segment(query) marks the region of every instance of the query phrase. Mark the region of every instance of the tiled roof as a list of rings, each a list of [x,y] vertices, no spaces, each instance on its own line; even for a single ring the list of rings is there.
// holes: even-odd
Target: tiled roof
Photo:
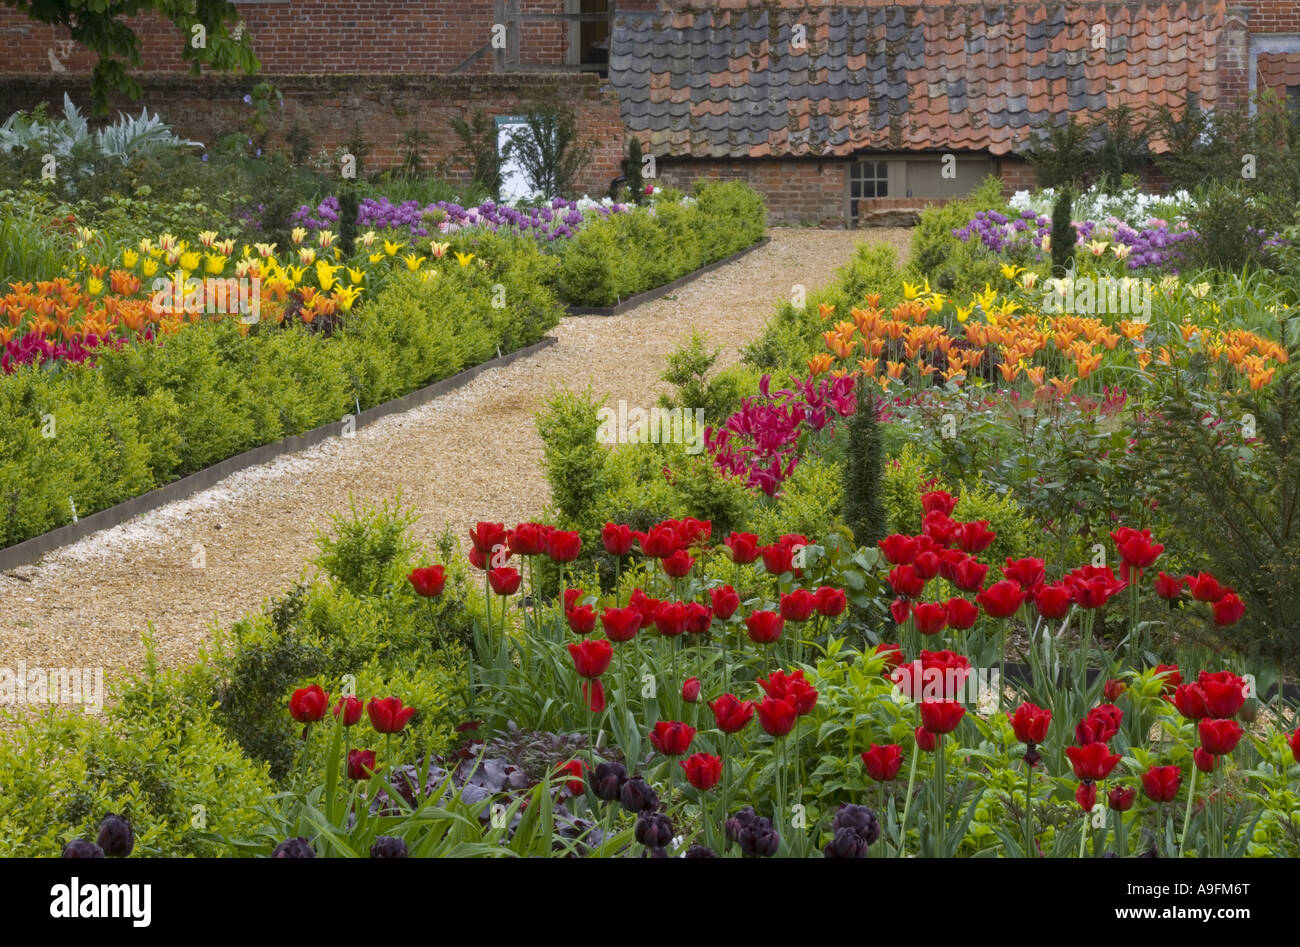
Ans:
[[[1288,88],[1300,86],[1300,53],[1269,53],[1259,55],[1257,61],[1257,84],[1259,89],[1269,88],[1275,91],[1281,98],[1285,98]]]
[[[1181,106],[1191,92],[1203,106],[1215,104],[1215,57],[1226,9],[1222,0],[1181,3],[982,4],[734,9],[668,13],[620,13],[615,20],[609,71],[629,130],[646,134],[655,154],[719,158],[850,154],[860,149],[986,151],[1004,155],[1022,144],[1030,126],[1067,112],[1087,120],[1108,107],[1126,103],[1141,111],[1158,105]],[[801,49],[791,46],[797,25],[807,37]],[[1094,23],[1107,26],[1105,35],[1093,31]]]

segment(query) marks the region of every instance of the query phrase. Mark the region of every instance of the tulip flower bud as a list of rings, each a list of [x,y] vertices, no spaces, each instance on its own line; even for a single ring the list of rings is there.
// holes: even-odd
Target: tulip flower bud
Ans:
[[[370,849],[370,858],[409,858],[409,853],[405,841],[399,838],[388,836],[378,836]]]
[[[626,769],[622,764],[615,762],[603,762],[598,764],[589,777],[589,783],[594,795],[602,801],[611,802],[619,800],[621,792],[628,779]]]
[[[642,811],[639,816],[635,828],[635,836],[638,842],[650,848],[664,848],[672,841],[672,825],[668,817],[660,813]]]
[[[835,816],[832,825],[833,831],[837,832],[843,829],[850,829],[864,839],[867,845],[873,844],[879,836],[880,826],[873,810],[865,806],[850,804],[845,804],[840,807]]]
[[[107,857],[99,845],[82,840],[73,840],[65,845],[61,854],[61,858],[102,858]]]
[[[286,839],[277,845],[273,851],[271,858],[315,858],[316,854],[305,836]]]
[[[835,831],[834,838],[824,847],[824,854],[826,858],[866,858],[869,850],[869,843],[852,829],[842,828]]]
[[[632,777],[625,782],[620,791],[620,801],[624,810],[630,812],[652,811],[658,808],[659,800],[656,792],[640,777]]]
[[[97,841],[98,845],[107,857],[124,857],[129,855],[133,849],[134,839],[132,828],[125,818],[113,813],[108,813],[103,819],[100,826]]]
[[[694,844],[688,850],[683,857],[686,858],[714,858],[719,857],[712,849],[702,845]]]
[[[744,856],[749,857],[765,857],[774,855],[779,847],[781,837],[766,817],[758,817],[738,830],[736,840]]]

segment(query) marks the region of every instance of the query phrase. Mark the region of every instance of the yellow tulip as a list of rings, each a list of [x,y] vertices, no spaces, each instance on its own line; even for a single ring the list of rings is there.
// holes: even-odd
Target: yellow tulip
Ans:
[[[321,248],[328,248],[332,246],[335,238],[335,235],[330,230],[323,230],[318,233],[318,243]]]
[[[91,276],[87,282],[87,290],[90,295],[98,295],[103,292],[104,287],[104,283],[102,279]]]
[[[395,256],[402,247],[403,249],[404,243],[395,243],[384,239],[383,244],[385,253],[389,256]]]
[[[358,285],[362,283],[366,275],[364,270],[357,268],[348,267],[347,271],[351,280],[354,285]]]
[[[403,258],[409,271],[414,272],[419,270],[421,265],[427,258],[423,256],[417,256],[413,253],[409,253]]]
[[[295,244],[301,244],[305,238],[306,234],[306,230],[300,226],[291,230],[291,238]]]
[[[450,245],[449,242],[443,242],[431,241],[431,251],[434,257],[440,259],[444,256]]]
[[[316,272],[319,285],[322,290],[327,292],[333,287],[335,280],[335,274],[341,267],[333,265],[324,260],[317,260],[315,266]]]
[[[216,231],[209,230],[200,232],[199,235],[200,243],[205,247],[212,247],[216,241],[218,235]]]
[[[179,255],[179,260],[181,268],[188,272],[191,272],[198,268],[201,261],[201,254],[197,251],[185,251]]]
[[[155,258],[151,257],[144,260],[142,267],[142,274],[146,277],[152,277],[158,272],[159,264]]]
[[[123,265],[129,269],[134,268],[139,261],[140,254],[130,248],[123,250],[122,257]]]
[[[208,253],[204,255],[206,262],[205,268],[207,273],[214,275],[220,274],[224,268],[226,263],[226,258],[219,254]]]
[[[1001,273],[1006,280],[1014,280],[1017,275],[1024,271],[1024,267],[1013,264],[1003,263],[1000,267]]]
[[[368,261],[373,264],[380,262],[383,258],[383,254],[376,253],[368,255]]]
[[[458,263],[461,267],[468,266],[474,258],[474,253],[464,254],[458,251],[454,253]]]

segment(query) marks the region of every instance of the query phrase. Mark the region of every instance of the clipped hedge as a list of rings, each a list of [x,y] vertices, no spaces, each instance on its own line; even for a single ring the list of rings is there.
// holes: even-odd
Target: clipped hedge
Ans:
[[[766,231],[766,208],[761,196],[741,181],[697,183],[691,204],[658,200],[648,213],[623,213],[588,222],[558,253],[557,289],[563,299],[571,305],[606,306],[661,285],[735,253],[763,239]]]
[[[57,371],[24,367],[0,382],[0,546],[8,546],[72,521],[73,509],[86,516],[252,448],[302,432],[413,391],[496,356],[538,342],[564,313],[542,275],[547,265],[536,245],[512,240],[505,253],[491,264],[448,267],[428,283],[404,274],[391,279],[377,297],[359,308],[342,330],[330,338],[297,325],[288,329],[263,323],[242,337],[235,321],[196,323],[157,344],[136,344],[100,354],[98,367],[65,364]]]

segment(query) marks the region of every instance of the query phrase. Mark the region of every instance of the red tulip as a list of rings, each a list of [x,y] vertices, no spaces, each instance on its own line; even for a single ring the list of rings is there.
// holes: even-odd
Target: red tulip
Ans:
[[[441,595],[445,584],[445,568],[441,565],[433,565],[426,567],[413,569],[408,576],[408,580],[417,594],[422,597],[431,598]]]
[[[926,515],[936,511],[946,515],[951,515],[957,504],[958,500],[946,491],[933,491],[923,494],[921,499],[922,509]]]
[[[678,549],[669,556],[662,559],[661,564],[666,575],[672,578],[682,578],[688,575],[696,560],[684,549]]]
[[[934,510],[925,514],[923,520],[922,535],[940,547],[950,546],[956,539],[959,529],[959,524],[954,521],[946,514],[939,510]]]
[[[907,621],[910,615],[911,607],[910,601],[906,598],[902,597],[898,597],[891,603],[890,608],[891,615],[897,623],[901,625]]]
[[[602,543],[609,554],[613,556],[623,556],[630,554],[636,539],[636,534],[629,526],[622,524],[615,524],[607,522],[601,532]]]
[[[1197,683],[1179,685],[1176,689],[1173,698],[1175,706],[1184,718],[1190,720],[1200,720],[1208,715],[1204,692]]]
[[[928,581],[937,577],[940,573],[942,561],[938,553],[932,550],[925,550],[917,554],[913,561],[912,566],[923,580]]]
[[[1068,613],[1071,601],[1070,591],[1063,584],[1043,584],[1033,590],[1033,598],[1035,606],[1041,616],[1047,620],[1057,620],[1063,618]]]
[[[790,572],[800,576],[801,572],[794,567],[794,549],[792,545],[777,543],[760,548],[765,570],[770,574],[779,575]]]
[[[608,608],[601,614],[601,622],[606,635],[611,642],[624,642],[632,640],[640,629],[641,625],[641,614],[636,608],[630,606],[621,608]]]
[[[1181,783],[1181,773],[1179,767],[1175,765],[1167,766],[1153,766],[1140,777],[1145,794],[1153,801],[1159,803],[1172,801],[1176,796]]]
[[[1154,669],[1153,676],[1162,679],[1162,689],[1165,694],[1172,694],[1182,682],[1182,676],[1177,665],[1160,664]]]
[[[402,706],[402,701],[395,696],[382,699],[372,698],[367,705],[367,712],[374,730],[379,733],[389,734],[400,732],[416,712],[415,708]]]
[[[585,790],[585,780],[584,775],[587,767],[581,760],[575,759],[559,765],[556,770],[556,775],[569,775],[577,778],[565,780],[565,785],[571,794],[576,796]]]
[[[1219,627],[1226,627],[1237,623],[1245,615],[1245,606],[1241,599],[1234,592],[1226,592],[1222,598],[1212,604],[1212,609],[1215,625]]]
[[[640,628],[648,628],[653,622],[654,612],[660,604],[659,600],[647,596],[643,590],[638,588],[634,590],[630,598],[630,606],[636,608],[641,614]]]
[[[566,611],[566,619],[571,630],[575,633],[581,635],[588,635],[594,630],[597,617],[595,610],[589,605],[584,605],[578,608]]]
[[[976,555],[986,550],[996,538],[996,531],[988,529],[989,522],[984,520],[961,523],[956,538],[957,542],[961,549],[972,555]]]
[[[818,588],[815,594],[817,611],[823,616],[831,618],[840,616],[848,606],[845,590],[824,586]]]
[[[1288,743],[1292,749],[1293,757],[1296,762],[1300,762],[1300,727],[1296,727],[1298,728],[1290,734],[1288,738]]]
[[[1074,570],[1063,578],[1065,586],[1070,589],[1074,602],[1082,608],[1087,609],[1099,608],[1105,605],[1113,596],[1126,587],[1126,583],[1117,579],[1110,567],[1086,565]]]
[[[783,736],[789,733],[793,728],[797,715],[795,707],[788,701],[767,696],[757,707],[757,711],[762,728],[771,736]]]
[[[1106,743],[1118,732],[1123,718],[1123,713],[1119,708],[1109,704],[1103,704],[1093,708],[1077,726],[1075,732],[1076,740],[1080,746],[1095,742]]]
[[[976,600],[989,617],[997,619],[1013,616],[1024,602],[1025,594],[1021,586],[1017,581],[1005,579],[994,584],[976,595]]]
[[[900,565],[911,564],[918,551],[918,541],[913,537],[901,534],[896,534],[885,537],[877,543],[888,562],[893,565]]]
[[[1112,754],[1108,746],[1101,742],[1093,742],[1082,746],[1066,746],[1065,751],[1072,765],[1075,777],[1081,780],[1101,780],[1106,778],[1123,757],[1118,754]]]
[[[1184,580],[1196,601],[1215,603],[1220,600],[1231,590],[1221,585],[1213,575],[1201,571],[1195,576],[1186,576]]]
[[[758,644],[771,644],[780,638],[784,624],[784,619],[777,613],[770,611],[755,611],[745,618],[745,623],[750,640]]]
[[[667,637],[677,637],[686,631],[687,613],[685,604],[680,601],[663,601],[654,609],[654,624],[660,635]]]
[[[566,644],[574,663],[576,672],[581,677],[590,679],[599,677],[607,671],[612,660],[613,650],[609,641],[601,639],[586,639],[580,642]]]
[[[686,760],[679,763],[685,772],[687,779],[691,786],[701,791],[707,791],[713,788],[720,780],[724,763],[719,757],[704,753],[695,753]]]
[[[683,722],[673,721],[660,721],[655,724],[653,731],[649,735],[650,741],[656,750],[665,756],[680,756],[687,753],[696,731],[694,728]]]
[[[1197,770],[1203,773],[1213,773],[1216,763],[1216,756],[1201,747],[1196,747],[1193,752],[1193,762]],[[1202,721],[1203,724],[1211,721]]]
[[[715,721],[718,729],[725,733],[736,733],[743,729],[753,716],[755,709],[753,702],[747,701],[741,701],[732,694],[724,694],[709,704],[715,716]]]
[[[605,694],[602,682],[597,678],[589,680],[584,679],[581,684],[581,688],[584,700],[592,713],[602,713],[606,705]]]
[[[1127,527],[1121,527],[1110,534],[1115,543],[1117,551],[1124,565],[1132,569],[1144,570],[1154,564],[1165,549],[1163,545],[1152,542],[1150,530],[1138,530]]]
[[[890,678],[908,698],[926,700],[937,699],[954,700],[970,673],[969,659],[950,650],[934,651],[922,650],[918,658],[909,664],[899,666],[890,674]]]
[[[917,631],[924,635],[936,634],[944,629],[947,625],[947,612],[943,604],[935,602],[915,603],[912,608],[912,615]]]
[[[1180,598],[1185,581],[1185,577],[1170,576],[1161,570],[1154,583],[1155,591],[1158,597],[1169,600]]]
[[[1206,716],[1214,718],[1228,718],[1236,716],[1246,699],[1247,685],[1244,679],[1229,671],[1223,671],[1215,673],[1201,672],[1197,682],[1205,698]]]
[[[502,567],[489,570],[487,574],[489,584],[493,592],[501,596],[511,595],[518,591],[521,583],[521,574],[512,567]]]
[[[507,548],[511,553],[524,557],[539,555],[545,551],[546,539],[547,535],[552,528],[543,524],[530,522],[517,524],[515,529],[507,532],[505,539]]]
[[[989,566],[969,557],[954,566],[951,582],[960,590],[966,592],[977,592],[982,591]]]
[[[1097,787],[1095,783],[1090,781],[1083,781],[1076,788],[1075,798],[1082,810],[1086,812],[1091,812],[1095,805],[1097,796]]]
[[[869,750],[861,754],[867,774],[871,779],[880,782],[891,781],[897,776],[903,761],[901,747],[896,744],[891,744],[882,746],[872,743]]]
[[[768,696],[788,701],[794,706],[797,714],[801,716],[810,712],[815,706],[819,693],[806,681],[802,670],[798,670],[788,676],[783,670],[776,670],[766,678],[759,677],[757,681]]]
[[[721,587],[710,590],[713,613],[716,618],[724,621],[730,618],[736,611],[741,603],[737,592],[732,586],[726,585]]]
[[[944,605],[947,621],[950,627],[957,630],[966,630],[972,628],[978,618],[979,610],[976,604],[964,598],[955,597],[948,600]]]
[[[889,582],[894,591],[899,595],[914,599],[920,597],[924,589],[925,581],[913,565],[900,565],[891,570],[888,577]]]
[[[318,685],[313,684],[307,687],[298,689],[293,692],[289,701],[289,707],[292,718],[296,721],[304,723],[319,722],[324,716],[329,706],[329,695]]]
[[[498,523],[478,522],[469,534],[473,549],[481,556],[486,557],[491,555],[498,547],[506,545],[506,529],[504,523]]]
[[[348,751],[347,760],[347,775],[350,780],[368,780],[376,770],[376,756],[375,751],[355,749]]]
[[[1108,679],[1103,688],[1103,695],[1106,700],[1113,704],[1126,691],[1127,687],[1125,683],[1116,679]]]
[[[759,556],[758,536],[751,533],[738,533],[733,531],[724,542],[729,551],[733,562],[742,565],[753,563]]]
[[[942,701],[925,701],[920,704],[920,713],[923,727],[928,731],[936,735],[946,734],[954,731],[965,713],[965,708],[959,703],[949,700]]]
[[[349,727],[355,725],[361,718],[364,708],[363,701],[353,696],[345,696],[338,701],[333,712],[336,718],[341,717],[342,726]]]
[[[1009,716],[1017,740],[1031,746],[1044,742],[1051,720],[1051,711],[1027,702],[1022,704]]]
[[[1023,588],[1033,588],[1044,583],[1045,579],[1045,565],[1044,560],[1031,557],[1018,559],[1013,561],[1007,556],[1006,563],[1002,570],[1003,578],[1018,582]]]
[[[923,726],[918,726],[914,732],[914,736],[918,749],[925,752],[933,752],[937,745],[937,738],[935,734],[929,731]]]
[[[884,657],[884,669],[887,675],[889,668],[896,668],[904,662],[904,656],[901,647],[895,643],[879,643],[874,650],[872,654]]]
[[[1115,786],[1108,791],[1108,808],[1118,812],[1124,812],[1130,810],[1136,798],[1136,789],[1132,787]]]
[[[816,596],[811,592],[804,589],[798,589],[791,593],[780,595],[780,616],[787,621],[800,622],[807,621],[812,615],[816,608]]]
[[[694,703],[698,701],[701,690],[701,681],[696,677],[691,677],[684,682],[682,690],[682,696],[684,701],[688,703]]]
[[[575,531],[566,531],[557,529],[548,533],[546,537],[546,555],[555,562],[572,562],[578,557],[581,547],[581,541],[579,533]]]
[[[702,634],[708,631],[713,619],[713,613],[710,607],[697,602],[692,601],[685,604],[685,631],[690,634]]]
[[[671,527],[660,525],[651,529],[641,541],[642,551],[645,556],[652,558],[665,558],[678,550],[682,545],[677,534]]]

